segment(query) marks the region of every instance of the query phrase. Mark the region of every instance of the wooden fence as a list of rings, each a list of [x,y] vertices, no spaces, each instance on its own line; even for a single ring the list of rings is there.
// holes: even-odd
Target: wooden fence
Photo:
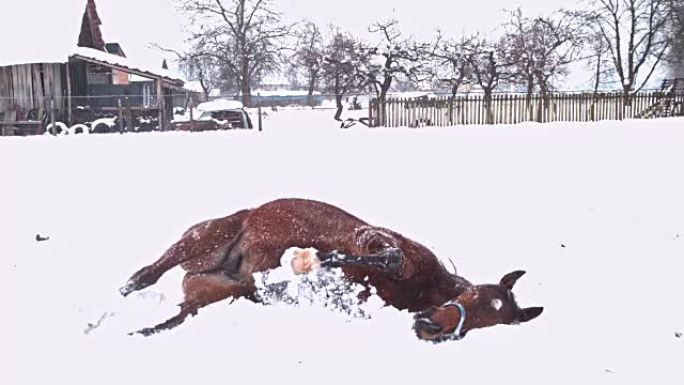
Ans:
[[[397,127],[444,126],[466,124],[512,124],[529,121],[537,122],[619,120],[630,118],[640,119],[673,116],[684,116],[684,93],[670,93],[655,91],[635,94],[630,97],[630,107],[621,93],[554,93],[543,97],[538,94],[493,94],[489,100],[483,95],[458,96],[454,98],[448,97],[388,99],[382,104],[376,98],[369,103],[369,120],[373,126]]]

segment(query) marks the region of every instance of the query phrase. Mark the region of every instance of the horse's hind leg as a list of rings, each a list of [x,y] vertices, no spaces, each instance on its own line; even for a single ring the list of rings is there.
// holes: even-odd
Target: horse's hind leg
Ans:
[[[119,289],[120,293],[125,296],[135,291],[143,289],[154,284],[166,271],[195,257],[193,254],[186,252],[185,237],[172,246],[156,261],[152,264],[144,267],[136,272],[129,278],[124,286]]]
[[[140,290],[153,284],[167,271],[176,266],[183,264],[183,267],[192,272],[209,271],[218,267],[233,246],[239,239],[243,221],[249,210],[244,210],[227,217],[203,222],[196,225],[189,229],[178,242],[173,245],[156,261],[152,264],[144,267],[135,273],[131,277],[120,290],[121,294],[125,296],[134,291]]]
[[[243,296],[255,301],[254,297],[256,289],[251,281],[240,281],[229,276],[223,272],[217,272],[213,273],[191,274],[186,275],[183,282],[183,290],[185,294],[185,301],[179,305],[181,309],[179,314],[153,327],[141,329],[137,333],[147,336],[178,326],[190,315],[196,315],[199,309],[210,304],[232,297],[233,301]]]

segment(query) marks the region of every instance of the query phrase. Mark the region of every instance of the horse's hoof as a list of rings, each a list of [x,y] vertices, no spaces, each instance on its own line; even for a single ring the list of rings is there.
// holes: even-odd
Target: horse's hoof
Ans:
[[[392,248],[382,253],[387,259],[387,268],[394,270],[401,269],[404,264],[404,255],[401,249],[396,248]]]
[[[128,296],[128,295],[137,290],[139,290],[140,285],[136,282],[132,280],[129,280],[124,286],[119,289],[120,294],[124,297]]]
[[[141,335],[145,337],[148,337],[158,332],[153,328],[145,328],[134,332],[129,332],[128,335],[130,336]]]

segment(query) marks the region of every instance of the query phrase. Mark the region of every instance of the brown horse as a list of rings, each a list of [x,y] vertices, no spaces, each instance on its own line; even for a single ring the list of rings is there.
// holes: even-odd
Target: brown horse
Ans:
[[[424,246],[388,229],[372,226],[342,210],[326,203],[299,199],[283,199],[267,203],[255,209],[239,211],[227,217],[205,221],[192,227],[154,263],[136,272],[119,291],[124,296],[153,284],[168,270],[178,265],[187,271],[183,284],[185,299],[178,315],[154,327],[142,329],[139,333],[148,335],[177,326],[204,306],[228,298],[236,299],[242,297],[258,302],[253,273],[278,268],[282,254],[291,247],[318,249],[316,256],[300,252],[293,262],[293,269],[300,274],[318,267],[341,267],[346,278],[369,289],[360,295],[361,299],[369,295],[371,286],[375,287],[379,296],[389,305],[418,313],[414,327],[419,338],[435,341],[461,338],[468,330],[501,324],[511,324],[527,321],[538,316],[544,308],[519,309],[511,292],[514,283],[524,272],[519,271],[508,274],[496,285],[474,285],[458,275],[449,273],[435,255]]]

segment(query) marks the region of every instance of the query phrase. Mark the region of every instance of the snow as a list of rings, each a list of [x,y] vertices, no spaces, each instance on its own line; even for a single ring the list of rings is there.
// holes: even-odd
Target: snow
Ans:
[[[215,100],[199,104],[196,108],[201,111],[210,112],[215,112],[229,110],[242,109],[244,105],[240,101],[225,99],[218,99]]]
[[[212,101],[201,103],[194,108],[192,112],[193,119],[197,120],[214,121],[220,125],[230,123],[227,121],[222,121],[214,119],[211,115],[212,112],[217,112],[229,110],[238,110],[243,108],[242,102],[234,100],[224,99],[218,99]],[[189,110],[185,110],[179,113],[174,114],[173,122],[189,122],[191,117]]]
[[[178,75],[169,70],[162,69],[160,64],[160,68],[152,68],[141,63],[136,62],[135,59],[127,58],[90,48],[86,47],[77,47],[69,52],[71,52],[70,57],[76,56],[90,59],[126,68],[126,69],[138,71],[153,77],[161,77],[177,81],[184,81],[181,76]]]
[[[189,81],[185,82],[184,87],[184,89],[192,92],[199,93],[203,93],[204,91],[200,81],[193,80],[195,81]]]
[[[255,130],[49,136],[0,138],[0,213],[0,299],[4,305],[0,325],[0,349],[5,365],[0,374],[1,384],[81,383],[211,383],[219,379],[237,383],[348,384],[352,375],[361,383],[449,383],[602,384],[681,383],[684,340],[674,335],[684,331],[681,282],[684,248],[683,119],[589,123],[564,123],[407,129],[369,129],[359,125],[343,131],[332,119],[333,110],[282,109],[268,112],[262,133]],[[155,286],[123,299],[116,290],[139,268],[151,262],[195,223],[281,197],[303,197],[330,202],[373,224],[390,228],[426,245],[443,259],[452,258],[462,276],[476,283],[497,282],[505,273],[522,268],[527,271],[514,290],[521,306],[545,306],[544,314],[529,323],[471,331],[464,340],[435,345],[418,341],[411,330],[412,315],[389,308],[375,309],[368,321],[318,307],[261,306],[245,300],[213,304],[174,330],[149,338],[125,335],[173,316],[181,299],[182,270],[169,271]],[[47,242],[35,242],[36,234],[51,237]]]
[[[358,304],[358,294],[365,290],[362,285],[345,280],[341,268],[320,269],[304,274],[295,274],[292,264],[295,254],[304,250],[297,248],[289,248],[281,258],[281,263],[278,268],[265,272],[254,273],[257,295],[263,303],[272,306],[286,305],[302,307],[321,307],[343,313],[351,318],[369,318],[372,313],[384,306],[384,301],[376,295],[371,296],[367,302],[362,304]],[[315,255],[316,249],[310,248],[305,250]]]

